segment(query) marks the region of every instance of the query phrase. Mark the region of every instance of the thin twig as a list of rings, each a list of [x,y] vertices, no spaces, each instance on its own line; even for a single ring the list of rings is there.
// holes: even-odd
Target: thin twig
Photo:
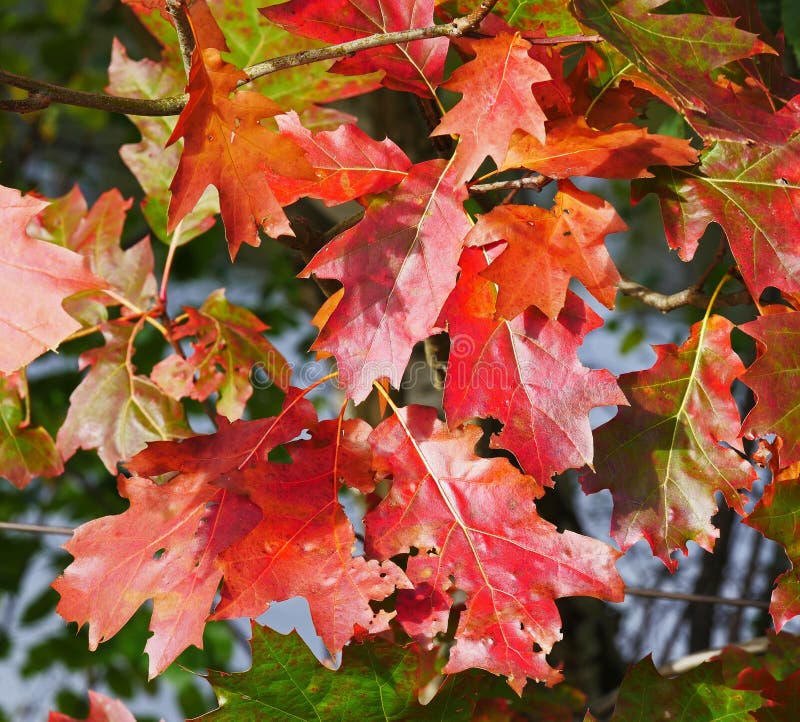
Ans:
[[[626,587],[625,592],[626,595],[642,597],[684,601],[692,603],[700,603],[717,604],[729,606],[750,607],[769,609],[769,603],[761,600],[722,597],[713,595],[707,595],[646,589],[635,587]]]
[[[241,81],[240,85],[280,70],[346,56],[359,51],[382,46],[438,37],[457,38],[478,26],[498,0],[484,0],[474,11],[449,23],[388,33],[382,33],[335,45],[281,56],[243,69],[248,78]],[[188,102],[188,94],[159,99],[130,98],[106,94],[73,90],[68,88],[22,76],[0,69],[0,83],[38,94],[44,99],[25,112],[41,109],[43,103],[58,103],[130,115],[151,116],[163,116],[178,115]],[[28,107],[17,103],[13,108]]]
[[[10,522],[0,522],[0,530],[15,531],[39,534],[48,534],[70,536],[74,533],[73,529],[68,527],[40,525],[34,524],[30,524]]]
[[[505,181],[476,184],[469,187],[470,193],[480,193],[482,194],[500,190],[518,190],[529,189],[539,191],[553,180],[548,177],[540,174],[536,174],[529,177]]]
[[[621,281],[617,285],[618,290],[624,295],[635,298],[649,306],[665,313],[689,305],[704,309],[707,308],[709,297],[694,285],[681,291],[671,294],[663,294],[652,290],[622,275]],[[752,303],[752,298],[746,290],[719,296],[716,302],[717,307],[727,307],[741,305],[746,305]]]
[[[191,24],[187,15],[184,3],[180,0],[166,0],[166,8],[173,20],[182,57],[185,73],[188,79],[190,73],[192,53],[195,47],[195,40]]]

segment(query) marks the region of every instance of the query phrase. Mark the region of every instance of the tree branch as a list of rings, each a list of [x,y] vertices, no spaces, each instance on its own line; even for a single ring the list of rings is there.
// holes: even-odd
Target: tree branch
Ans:
[[[195,47],[195,40],[193,32],[184,4],[181,0],[166,0],[166,8],[173,20],[181,53],[186,77],[188,78],[190,73],[192,53]]]
[[[424,39],[439,37],[457,38],[478,26],[498,0],[483,0],[475,10],[446,24],[389,33],[378,34],[331,46],[281,56],[243,69],[249,78],[240,82],[241,85],[279,70],[346,56],[361,50]],[[58,103],[129,115],[152,116],[178,115],[188,102],[188,94],[160,99],[142,99],[79,91],[22,76],[0,69],[0,83],[38,94],[44,99],[36,102],[35,107],[24,106],[18,101],[10,108],[6,100],[4,109],[19,112],[29,112],[40,109],[51,103]],[[181,42],[181,48],[184,53],[189,46]]]
[[[697,594],[646,589],[634,587],[626,587],[625,592],[626,595],[682,601],[693,603],[699,603],[718,604],[731,606],[748,607],[754,607],[764,609],[769,609],[769,602],[758,600],[735,598],[730,598],[711,595]]]
[[[705,309],[709,301],[709,297],[694,285],[681,291],[671,294],[663,294],[652,290],[622,275],[622,279],[617,285],[618,290],[624,295],[635,298],[649,306],[665,313],[672,310],[689,305]],[[746,290],[731,293],[718,297],[716,301],[716,306],[727,307],[748,304],[752,303],[752,298]]]
[[[540,174],[536,174],[531,176],[518,179],[471,185],[468,190],[472,193],[478,193],[482,194],[500,190],[511,190],[515,191],[525,189],[531,189],[538,192],[554,179]]]
[[[49,526],[10,522],[0,522],[0,530],[16,531],[40,534],[49,534],[71,536],[74,532],[73,528],[56,526]]]

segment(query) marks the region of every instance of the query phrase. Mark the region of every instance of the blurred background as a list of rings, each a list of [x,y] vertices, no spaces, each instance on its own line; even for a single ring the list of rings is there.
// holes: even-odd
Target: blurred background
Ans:
[[[138,718],[176,720],[198,715],[216,706],[209,686],[194,673],[210,668],[234,671],[249,667],[248,623],[210,623],[207,628],[204,651],[189,649],[162,677],[147,683],[147,660],[142,653],[150,612],[144,607],[123,630],[94,653],[88,652],[86,631],[67,626],[53,611],[58,597],[48,586],[71,559],[59,547],[65,537],[0,531],[0,678],[4,683],[0,706],[0,720],[43,720],[50,708],[78,716],[86,715],[86,690],[92,688],[123,699]],[[566,637],[553,652],[554,661],[564,661],[567,679],[597,698],[615,688],[628,664],[652,652],[657,665],[697,650],[761,636],[771,625],[765,609],[632,596],[622,604],[608,605],[593,599],[560,600]],[[92,110],[55,106],[26,116],[0,112],[0,184],[56,198],[77,184],[90,204],[106,189],[115,188],[135,200],[122,237],[126,248],[150,233],[138,204],[143,192],[119,157],[119,146],[139,141],[139,132],[126,118]],[[98,91],[106,86],[112,38],[120,38],[132,58],[159,58],[160,48],[127,7],[116,0],[24,0],[0,0],[0,65],[7,70],[73,88]],[[219,223],[212,230],[179,249],[170,287],[170,310],[199,305],[213,289],[224,287],[231,302],[248,307],[271,327],[271,339],[298,368],[310,362],[306,350],[316,334],[309,320],[324,298],[312,282],[294,278],[304,263],[291,249],[267,240],[258,249],[243,247],[235,265],[230,263]],[[640,543],[618,565],[627,584],[639,588],[768,601],[773,579],[788,566],[781,549],[744,525],[721,503],[715,524],[722,530],[713,556],[693,546],[674,576]],[[623,273],[665,294],[688,287],[700,274],[720,243],[719,228],[710,229],[694,262],[685,265],[666,249],[656,203],[651,196],[630,212],[628,184],[578,180],[579,185],[609,199],[625,218],[631,230],[608,239],[611,253]],[[60,480],[38,479],[22,492],[0,481],[0,520],[72,527],[100,516],[123,512],[128,504],[117,495],[116,484],[93,453],[78,452]],[[690,308],[663,314],[622,296],[614,313],[593,305],[607,323],[589,337],[580,354],[586,366],[606,367],[617,374],[649,367],[655,359],[651,344],[681,343],[703,312]],[[64,419],[69,395],[79,381],[78,356],[98,341],[88,336],[36,361],[29,369],[33,418],[54,434]],[[406,96],[383,90],[338,106],[363,118],[361,127],[378,139],[389,134],[415,161],[431,156],[424,125]],[[566,474],[541,503],[542,514],[558,525],[609,541],[610,498],[606,492],[585,498],[574,474]],[[800,50],[800,5],[788,0],[761,0],[758,4],[769,28],[785,25],[787,45]],[[296,624],[314,645],[305,602],[298,600],[275,606],[263,619],[284,632]],[[418,378],[400,393],[403,400],[439,404],[439,395],[428,378]],[[135,363],[145,373],[165,354],[156,337],[143,335]],[[253,416],[272,415],[281,402],[273,389],[256,389],[248,411]],[[320,205],[307,203],[291,210],[324,230],[338,220]],[[190,417],[196,432],[212,430],[199,406]],[[154,238],[157,272],[163,265],[167,247]],[[754,351],[740,334],[737,349],[748,363]],[[667,133],[677,119],[665,116],[652,129]],[[725,311],[736,323],[748,320],[746,308]],[[692,10],[693,0],[669,3],[674,10]],[[597,425],[614,411],[600,409],[592,417]],[[526,200],[547,205],[546,193]],[[748,402],[745,388],[738,390],[743,406]],[[316,397],[324,414],[325,394]],[[794,75],[798,65],[789,53]]]

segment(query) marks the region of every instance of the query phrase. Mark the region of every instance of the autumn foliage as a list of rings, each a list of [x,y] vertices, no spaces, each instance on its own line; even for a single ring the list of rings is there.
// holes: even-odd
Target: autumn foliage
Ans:
[[[2,187],[0,403],[0,473],[21,490],[36,476],[57,477],[78,449],[96,451],[129,505],[125,513],[87,521],[64,546],[74,559],[54,583],[63,620],[87,626],[91,649],[115,635],[145,602],[152,601],[151,636],[142,642],[152,677],[160,674],[190,645],[201,647],[206,621],[259,616],[273,603],[302,595],[327,652],[344,660],[335,674],[318,664],[297,641],[254,627],[252,670],[240,678],[211,673],[221,703],[213,719],[472,719],[521,719],[488,672],[503,677],[518,695],[530,680],[552,686],[562,677],[546,658],[562,633],[556,599],[579,595],[620,602],[625,592],[615,561],[640,539],[673,571],[690,541],[713,553],[718,497],[798,562],[800,249],[800,84],[781,70],[782,39],[762,25],[754,2],[703,0],[685,12],[659,13],[663,0],[543,0],[534,3],[413,0],[293,0],[263,8],[247,0],[127,1],[163,48],[162,60],[132,60],[119,42],[113,46],[107,98],[136,98],[141,105],[127,111],[143,138],[120,152],[145,193],[144,211],[155,237],[170,247],[158,284],[149,237],[123,251],[119,239],[130,202],[111,189],[89,208],[79,189],[52,200]],[[316,278],[328,296],[313,322],[320,330],[311,350],[334,361],[332,374],[301,388],[258,317],[215,290],[200,307],[167,314],[170,268],[181,247],[209,228],[219,213],[233,263],[243,244],[282,243],[306,254],[300,278]],[[628,227],[612,205],[573,177],[632,180],[632,200],[657,195],[669,246],[688,262],[709,224],[720,224],[727,240],[704,276],[677,301],[621,276],[604,243]],[[604,324],[592,305],[613,308],[620,291],[656,306],[694,304],[704,310],[681,345],[658,345],[653,368],[623,375],[586,367],[577,356],[587,334]],[[758,720],[761,708],[782,708],[797,692],[796,651],[778,635],[782,670],[727,657],[670,690],[703,683],[721,709]],[[84,374],[55,438],[28,417],[24,367],[38,356],[91,332],[98,343],[79,357]],[[381,86],[413,96],[431,123],[428,158],[408,154],[391,139],[375,140],[329,102],[373,92]],[[610,532],[620,548],[557,527],[539,515],[536,503],[568,469],[578,469],[586,494],[608,489],[614,501]],[[417,345],[450,339],[440,408],[403,404],[394,397]],[[655,714],[689,693],[664,691],[644,665],[622,687],[617,719],[631,719],[636,703]],[[311,228],[288,207],[303,198],[360,209],[332,233]],[[286,394],[274,417],[254,418],[247,412],[256,365]],[[770,611],[777,631],[800,610],[800,581],[794,568],[778,579]],[[145,328],[163,338],[163,361],[140,370],[133,359]],[[321,420],[307,395],[319,387],[341,395],[341,413]],[[186,416],[188,399],[205,404],[217,431],[197,435]],[[752,512],[745,508],[758,468],[768,466],[774,479]],[[679,120],[679,134],[653,133],[647,116],[655,107]],[[114,702],[93,693],[90,719],[127,719]],[[368,398],[378,399],[384,417],[373,428],[353,410]],[[588,413],[602,406],[619,406],[618,416],[593,433]],[[758,318],[738,326],[722,314],[733,304],[750,305]],[[737,384],[752,389],[754,401],[743,416],[731,389]],[[432,680],[442,688],[425,707],[416,696]],[[756,359],[736,353],[743,334],[755,341]],[[548,203],[531,201],[546,186],[557,191]],[[480,449],[487,419],[501,425]],[[345,514],[343,494],[361,511]],[[383,693],[369,677],[385,675]]]

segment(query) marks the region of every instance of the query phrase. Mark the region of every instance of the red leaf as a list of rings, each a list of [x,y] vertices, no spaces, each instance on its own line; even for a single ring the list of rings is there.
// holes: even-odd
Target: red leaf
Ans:
[[[328,205],[339,204],[369,194],[382,192],[406,178],[411,162],[403,151],[388,138],[381,142],[375,141],[353,124],[345,124],[333,131],[324,131],[314,135],[302,125],[296,113],[292,112],[276,117],[281,134],[289,138],[305,151],[307,159],[318,175],[314,181],[273,176],[268,172],[267,177],[275,191],[281,205],[289,205],[305,195],[322,199]]]
[[[217,558],[229,546],[252,530],[261,519],[261,510],[247,498],[209,483],[253,458],[264,459],[268,450],[297,436],[316,416],[309,401],[290,396],[280,417],[221,425],[218,433],[177,442],[154,443],[130,462],[129,468],[136,473],[154,476],[177,471],[181,473],[163,484],[141,476],[119,480],[119,493],[130,500],[130,508],[122,514],[95,520],[80,527],[63,547],[76,559],[52,585],[61,596],[57,611],[66,620],[89,624],[89,645],[92,650],[116,633],[146,600],[153,599],[153,612],[150,628],[153,633],[145,648],[150,658],[150,678],[160,673],[189,645],[202,646],[202,631],[223,572]]]
[[[220,52],[228,48],[203,48],[199,43],[192,54],[192,65],[188,85],[189,99],[168,142],[184,137],[185,145],[177,171],[170,187],[173,192],[169,210],[168,232],[172,232],[183,217],[193,209],[207,186],[212,183],[219,190],[221,211],[231,256],[235,257],[241,244],[259,245],[258,230],[259,225],[271,236],[293,235],[290,225],[266,178],[265,168],[280,176],[311,179],[315,177],[299,146],[259,122],[283,112],[279,106],[261,94],[250,91],[235,92],[238,82],[247,78],[243,72],[221,59]]]
[[[328,351],[336,357],[340,379],[350,396],[357,404],[367,397],[373,381],[386,376],[394,387],[399,387],[414,344],[434,333],[441,308],[454,285],[458,269],[457,263],[463,239],[471,228],[462,206],[467,190],[455,184],[450,166],[443,161],[430,161],[413,166],[404,181],[384,195],[373,200],[360,223],[336,237],[315,256],[300,275],[306,278],[312,273],[321,278],[336,278],[344,284],[344,296],[327,321],[312,348]]]
[[[321,40],[331,44],[345,42],[372,35],[424,27],[433,26],[433,0],[360,0],[292,0],[280,5],[264,8],[260,10],[269,20],[296,34]],[[364,50],[335,63],[330,70],[347,76],[382,71],[386,74],[381,83],[392,89],[410,92],[426,97],[434,96],[434,88],[441,83],[449,41],[445,38],[435,38]]]
[[[256,367],[267,373],[271,381],[284,391],[288,389],[291,373],[291,367],[263,333],[268,327],[245,308],[229,303],[224,294],[224,288],[210,294],[200,309],[184,308],[188,321],[173,328],[173,339],[182,339],[194,335],[198,340],[192,344],[194,351],[188,358],[174,354],[159,362],[152,371],[151,379],[176,400],[186,395],[202,402],[213,393],[219,392],[216,410],[230,420],[240,419],[247,401],[253,393],[252,374]]]
[[[495,292],[492,284],[479,275],[487,266],[483,253],[476,249],[465,249],[461,261],[461,277],[443,312],[452,339],[443,402],[449,425],[453,428],[474,417],[494,417],[504,424],[501,434],[491,445],[512,451],[525,471],[547,485],[551,476],[568,468],[591,464],[593,444],[588,414],[592,407],[627,403],[609,371],[587,369],[578,360],[577,351],[586,333],[598,327],[602,320],[572,292],[567,294],[566,304],[557,320],[549,320],[533,307],[512,321],[495,319]]]
[[[225,578],[221,600],[214,615],[216,619],[261,615],[272,603],[303,595],[308,601],[315,628],[331,654],[337,654],[359,628],[374,633],[386,630],[393,613],[372,610],[369,601],[382,600],[399,588],[411,586],[403,572],[390,561],[380,562],[353,555],[355,533],[337,497],[341,481],[360,488],[369,487],[371,451],[364,442],[370,430],[365,422],[353,419],[340,424],[340,420],[325,421],[311,430],[312,440],[296,441],[285,447],[293,459],[290,464],[264,464],[226,476],[225,488],[246,492],[263,512],[262,521],[252,532],[228,549],[220,559]]]
[[[91,690],[88,692],[89,698],[89,715],[81,721],[61,713],[50,711],[47,722],[137,722],[133,716],[120,700],[113,699],[97,692]]]
[[[755,438],[769,434],[778,434],[783,441],[778,454],[782,468],[800,461],[800,409],[798,405],[798,380],[800,376],[800,366],[796,352],[798,335],[800,331],[800,312],[790,311],[782,307],[767,307],[773,312],[741,326],[741,330],[756,339],[759,357],[738,377],[754,391],[756,403],[743,422],[742,432],[750,438]]]
[[[456,183],[470,179],[488,154],[499,167],[507,153],[512,134],[518,129],[525,131],[543,143],[545,139],[545,115],[534,99],[531,88],[534,83],[549,80],[550,74],[545,66],[528,56],[530,44],[518,35],[503,34],[497,37],[474,41],[471,45],[477,56],[455,71],[444,87],[462,94],[462,98],[455,107],[446,113],[432,135],[458,134],[461,138],[456,158]]]
[[[687,166],[697,163],[698,152],[690,146],[689,141],[662,135],[648,133],[646,129],[631,124],[621,123],[603,131],[590,128],[583,116],[572,116],[548,123],[544,146],[536,137],[516,133],[503,164],[504,169],[520,167],[528,168],[552,178],[564,178],[572,176],[588,176],[623,179],[652,177],[647,168],[654,165]]]
[[[3,341],[0,345],[0,373],[12,373],[49,349],[54,349],[68,336],[82,326],[65,312],[61,302],[75,293],[105,289],[107,284],[92,274],[86,261],[74,252],[30,237],[25,230],[35,215],[47,207],[48,202],[31,196],[22,196],[19,191],[0,186],[0,206],[5,238],[0,247],[0,331]]]
[[[407,575],[423,594],[435,595],[444,612],[415,629],[428,643],[447,626],[446,608],[453,604],[449,592],[458,588],[466,594],[466,609],[461,616],[445,674],[476,667],[507,676],[510,685],[520,694],[528,676],[553,684],[561,677],[544,659],[559,637],[560,618],[553,600],[564,596],[587,595],[613,600],[622,599],[622,582],[613,566],[619,554],[601,542],[569,532],[561,533],[537,515],[534,500],[543,493],[537,480],[521,474],[504,459],[481,459],[471,452],[481,433],[476,426],[448,432],[433,408],[414,406],[401,410],[378,426],[370,437],[379,473],[392,474],[391,492],[366,518],[368,551],[387,557],[419,551],[408,559]]]
[[[614,504],[611,532],[624,552],[641,539],[646,539],[654,553],[674,572],[678,562],[669,556],[677,548],[687,553],[686,543],[691,540],[710,552],[719,531],[710,522],[717,509],[714,493],[721,491],[728,505],[742,515],[746,499],[739,491],[751,487],[756,475],[751,465],[731,448],[724,448],[720,442],[734,442],[740,418],[729,387],[744,368],[729,344],[733,323],[718,315],[693,325],[689,339],[679,348],[671,344],[654,347],[659,359],[651,369],[623,375],[619,381],[631,404],[598,432],[595,471],[581,478],[586,494],[610,488]]]
[[[535,306],[551,319],[556,318],[563,307],[570,278],[575,277],[606,307],[613,308],[620,276],[604,245],[604,237],[610,233],[624,231],[628,228],[611,205],[597,196],[580,190],[567,180],[561,182],[551,211],[535,206],[501,205],[481,216],[466,240],[468,246],[482,246],[501,240],[507,241],[507,248],[481,275],[500,285],[495,312],[499,318],[513,319],[530,306]]]
[[[800,204],[800,134],[784,146],[768,147],[720,141],[704,154],[700,169],[657,170],[654,180],[638,181],[634,187],[634,197],[638,199],[650,192],[658,192],[669,244],[687,261],[693,257],[699,240],[709,223],[717,221],[724,229],[748,290],[756,297],[769,285],[791,293],[800,293],[800,222],[797,209]]]

